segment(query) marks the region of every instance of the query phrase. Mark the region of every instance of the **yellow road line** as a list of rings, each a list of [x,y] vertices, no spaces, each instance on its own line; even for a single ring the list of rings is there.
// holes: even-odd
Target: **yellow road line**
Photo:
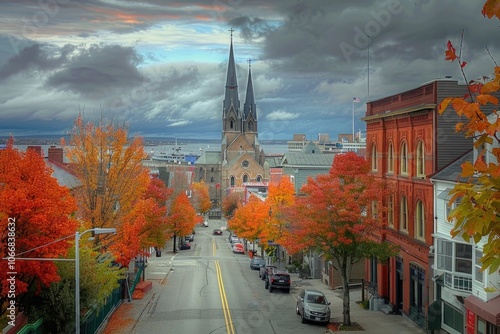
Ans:
[[[228,304],[226,295],[222,278],[222,275],[220,265],[218,261],[215,261],[216,270],[219,289],[224,317],[225,318],[226,330],[228,334],[234,334],[236,333],[233,325],[231,315]]]

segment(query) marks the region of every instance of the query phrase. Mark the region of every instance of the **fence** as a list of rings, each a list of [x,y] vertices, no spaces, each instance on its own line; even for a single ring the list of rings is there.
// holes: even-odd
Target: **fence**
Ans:
[[[122,301],[122,296],[124,299],[127,295],[123,292],[127,285],[122,284],[117,288],[106,298],[106,303],[99,309],[93,308],[88,311],[83,318],[80,328],[80,332],[83,334],[95,334],[104,322],[105,319],[112,314]],[[43,325],[43,319],[41,318],[35,322],[26,325],[19,330],[18,334],[44,334],[48,332]],[[141,266],[137,272],[133,283],[130,290],[131,295],[140,280],[144,268]]]

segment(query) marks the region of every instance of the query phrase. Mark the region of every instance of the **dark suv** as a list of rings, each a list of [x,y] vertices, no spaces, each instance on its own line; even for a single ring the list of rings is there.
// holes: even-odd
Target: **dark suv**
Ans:
[[[272,268],[270,272],[268,274],[266,278],[266,282],[265,287],[270,290],[268,291],[272,294],[273,289],[281,289],[285,290],[285,292],[289,293],[290,289],[291,281],[289,273],[286,271],[279,270],[275,268]]]

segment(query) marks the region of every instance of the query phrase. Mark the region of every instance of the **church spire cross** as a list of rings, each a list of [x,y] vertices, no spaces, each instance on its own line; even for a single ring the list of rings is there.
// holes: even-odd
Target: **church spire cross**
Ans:
[[[233,32],[236,31],[232,28],[227,31],[231,31],[230,32],[231,40],[233,36]]]
[[[249,67],[251,67],[251,63],[252,59],[250,58],[248,59],[247,60],[247,61],[249,65]]]

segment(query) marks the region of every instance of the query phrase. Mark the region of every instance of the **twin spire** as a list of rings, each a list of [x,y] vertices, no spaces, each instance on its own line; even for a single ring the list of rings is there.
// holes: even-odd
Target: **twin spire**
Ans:
[[[238,88],[233,48],[233,29],[230,29],[231,37],[228,66],[225,89],[225,95],[223,105],[223,119],[229,117],[230,110],[234,109],[235,116],[239,119],[237,123],[242,124],[239,130],[244,131],[248,130],[252,131],[256,131],[256,124],[257,118],[251,73],[251,59],[248,59],[249,67],[247,89],[243,111],[240,110],[240,103],[238,93]],[[253,124],[249,125],[243,122],[249,121],[249,118],[253,118]]]

